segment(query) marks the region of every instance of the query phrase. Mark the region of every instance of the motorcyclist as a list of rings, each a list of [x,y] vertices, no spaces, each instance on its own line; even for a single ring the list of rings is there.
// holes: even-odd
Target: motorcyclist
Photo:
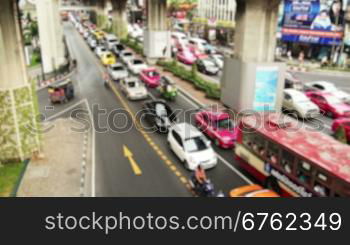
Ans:
[[[207,181],[207,177],[204,169],[203,169],[201,165],[198,165],[196,169],[195,170],[195,178],[198,184],[202,185]]]

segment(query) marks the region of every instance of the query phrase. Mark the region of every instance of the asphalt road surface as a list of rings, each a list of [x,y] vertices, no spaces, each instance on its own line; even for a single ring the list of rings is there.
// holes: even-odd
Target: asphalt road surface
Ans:
[[[71,24],[64,24],[64,30],[71,55],[78,60],[78,70],[73,78],[77,95],[75,99],[67,104],[52,106],[48,100],[47,90],[43,89],[38,92],[41,112],[45,114],[47,119],[56,116],[68,116],[75,107],[81,107],[80,102],[86,99],[92,112],[95,129],[95,143],[96,161],[95,174],[96,196],[147,196],[154,197],[171,196],[180,197],[193,196],[188,189],[185,180],[189,178],[190,173],[170,150],[167,145],[166,135],[157,133],[146,133],[137,129],[131,119],[142,109],[143,101],[133,102],[128,101],[120,91],[118,84],[114,84],[113,89],[105,88],[102,79],[103,68],[98,59]],[[214,184],[217,191],[221,190],[227,194],[232,188],[241,186],[252,182],[241,171],[234,160],[232,150],[222,150],[213,145],[219,156],[218,166],[207,172]],[[197,109],[197,105],[180,94],[176,101],[171,103],[172,109],[181,109],[180,120],[190,122],[192,118],[189,114]],[[132,154],[131,159],[125,156],[125,146]],[[154,97],[158,96],[154,91],[150,91]]]

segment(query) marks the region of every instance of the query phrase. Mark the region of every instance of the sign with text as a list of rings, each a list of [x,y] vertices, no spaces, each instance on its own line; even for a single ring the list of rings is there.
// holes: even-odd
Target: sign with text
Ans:
[[[284,11],[282,27],[282,40],[287,41],[294,42],[309,43],[325,45],[339,45],[342,41],[344,33],[345,17],[344,5],[342,0],[325,1],[315,0],[284,0]]]

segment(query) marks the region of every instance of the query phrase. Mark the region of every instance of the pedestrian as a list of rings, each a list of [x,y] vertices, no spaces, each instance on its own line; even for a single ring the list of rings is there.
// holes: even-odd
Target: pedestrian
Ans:
[[[299,60],[300,67],[301,66],[303,66],[305,56],[304,51],[300,51],[298,60]]]

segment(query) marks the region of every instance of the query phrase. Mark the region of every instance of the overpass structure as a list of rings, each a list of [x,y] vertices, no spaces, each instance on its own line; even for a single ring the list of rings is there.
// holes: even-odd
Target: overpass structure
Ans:
[[[254,100],[258,89],[256,83],[260,76],[274,73],[272,82],[276,88],[272,107],[277,110],[280,106],[280,99],[282,95],[282,85],[284,70],[284,64],[275,63],[273,59],[276,43],[275,38],[278,7],[281,0],[237,0],[236,28],[234,57],[227,57],[225,61],[224,74],[222,78],[222,102],[237,110],[255,108]],[[35,119],[32,94],[26,71],[18,14],[18,0],[2,0],[0,7],[0,112],[0,157],[8,159],[13,158],[23,159],[38,147],[38,138],[36,133],[24,131],[24,125],[35,124]],[[98,16],[106,17],[106,13],[111,10],[113,26],[113,31],[121,38],[125,38],[127,34],[127,17],[126,12],[127,0],[82,0],[86,7],[60,6],[59,0],[28,0],[36,4],[39,24],[39,31],[41,43],[43,64],[45,72],[50,72],[64,62],[63,34],[59,14],[60,9],[94,9]],[[146,6],[147,19],[144,42],[144,54],[151,60],[170,57],[170,33],[167,18],[167,0],[148,0]],[[100,20],[99,27],[103,26],[104,22]]]

